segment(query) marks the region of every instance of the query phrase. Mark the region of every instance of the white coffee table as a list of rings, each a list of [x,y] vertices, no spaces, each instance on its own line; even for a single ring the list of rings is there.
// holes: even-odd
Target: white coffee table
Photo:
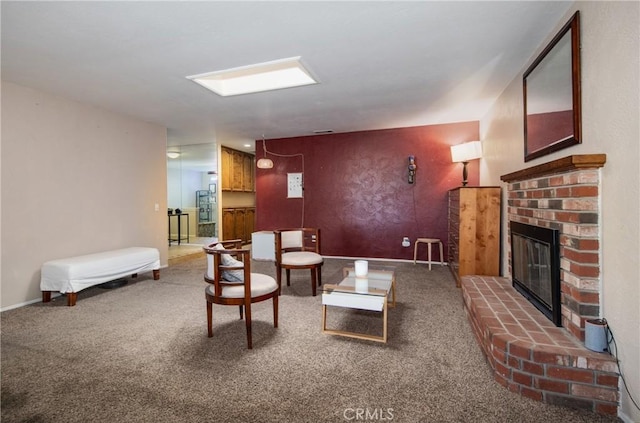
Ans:
[[[330,284],[324,285],[322,297],[322,332],[329,334],[387,343],[387,308],[395,306],[395,268],[391,266],[371,266],[368,271],[367,278],[356,278],[354,268],[350,267],[344,268],[342,281],[334,285]],[[332,329],[327,328],[327,306],[367,310],[382,312],[383,328],[383,335],[379,336],[361,333]]]

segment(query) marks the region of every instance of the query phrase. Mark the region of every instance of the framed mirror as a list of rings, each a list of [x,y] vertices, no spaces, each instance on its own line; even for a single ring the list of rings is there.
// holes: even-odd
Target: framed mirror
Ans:
[[[217,183],[218,171],[217,146],[214,142],[198,144],[167,146],[167,202],[168,208],[174,211],[179,208],[183,213],[189,215],[182,222],[188,230],[188,235],[175,232],[168,236],[173,240],[185,236],[186,243],[199,244],[206,242],[205,238],[215,237],[219,233],[218,216],[218,195],[215,191]],[[177,230],[177,225],[175,219],[170,229]]]
[[[580,79],[579,12],[576,12],[525,72],[523,76],[524,111],[524,162],[540,157],[581,142],[581,108]]]

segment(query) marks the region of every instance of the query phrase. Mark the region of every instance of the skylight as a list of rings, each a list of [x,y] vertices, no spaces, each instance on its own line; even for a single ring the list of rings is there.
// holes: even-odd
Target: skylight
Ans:
[[[221,96],[231,96],[309,85],[318,83],[302,63],[300,56],[279,60],[196,75],[186,77]]]

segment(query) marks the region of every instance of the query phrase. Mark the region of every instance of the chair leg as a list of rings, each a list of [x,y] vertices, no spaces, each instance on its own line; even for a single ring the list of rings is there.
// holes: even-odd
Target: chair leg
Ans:
[[[441,242],[439,242],[439,246],[440,256],[441,266],[444,266],[443,255],[443,243]]]
[[[251,307],[250,303],[246,305],[246,323],[247,337],[248,349],[252,349],[252,341],[251,320]]]
[[[318,286],[320,287],[322,284],[322,267],[320,266],[318,267],[317,268],[317,274]]]
[[[311,270],[311,276],[312,294],[314,296],[316,296],[317,292],[316,287],[317,280],[316,275],[316,270],[317,269],[313,268]]]
[[[278,326],[278,297],[277,295],[273,297],[273,311],[274,327],[277,328]]]
[[[290,286],[290,269],[286,268],[288,269],[285,269],[286,274],[286,278],[287,286]]]
[[[416,241],[414,245],[414,264],[416,264],[417,255],[418,243],[420,242]]]
[[[427,243],[428,249],[428,265],[430,272],[431,270],[432,250],[432,243],[428,242],[430,243]]]
[[[240,304],[239,309],[240,318],[242,321],[243,317],[243,306],[241,305]]]
[[[212,337],[213,336],[212,325],[212,303],[208,301],[207,302],[207,323],[208,333],[208,337]]]
[[[282,270],[280,266],[276,265],[276,276],[278,287],[278,295],[281,295],[281,282],[282,274],[281,276]]]

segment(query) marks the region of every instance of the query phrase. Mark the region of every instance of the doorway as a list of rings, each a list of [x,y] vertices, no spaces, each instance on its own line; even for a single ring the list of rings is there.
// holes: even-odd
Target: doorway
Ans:
[[[167,179],[168,229],[169,255],[170,259],[198,252],[202,252],[201,247],[216,240],[219,232],[218,219],[218,209],[219,199],[217,147],[215,143],[174,146],[167,147]]]

